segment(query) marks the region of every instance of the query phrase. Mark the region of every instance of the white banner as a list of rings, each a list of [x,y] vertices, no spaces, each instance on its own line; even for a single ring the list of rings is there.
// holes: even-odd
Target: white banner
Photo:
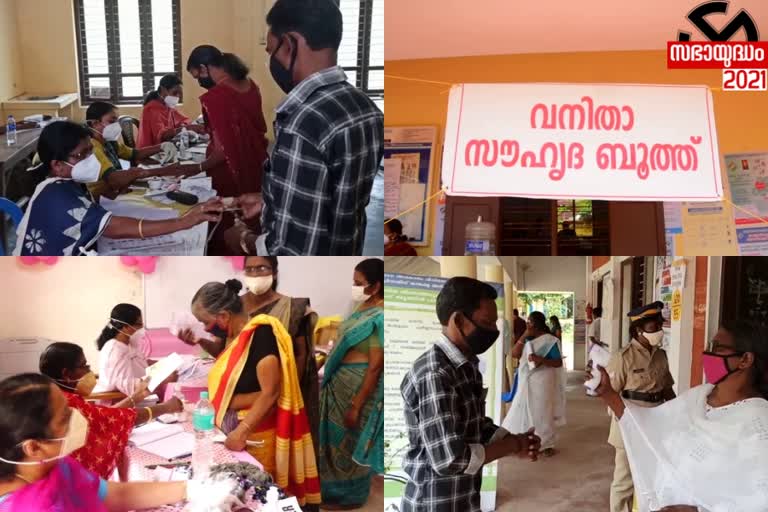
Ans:
[[[721,199],[723,194],[712,94],[706,86],[598,84],[466,84],[454,86],[450,92],[442,173],[442,180],[451,196],[513,196],[534,198],[636,201],[711,201]]]

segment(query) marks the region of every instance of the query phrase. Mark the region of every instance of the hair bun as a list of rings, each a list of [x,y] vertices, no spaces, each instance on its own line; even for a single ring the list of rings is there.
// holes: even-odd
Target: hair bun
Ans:
[[[225,285],[228,289],[236,294],[239,294],[243,287],[243,285],[240,280],[234,279],[230,279],[225,282]]]

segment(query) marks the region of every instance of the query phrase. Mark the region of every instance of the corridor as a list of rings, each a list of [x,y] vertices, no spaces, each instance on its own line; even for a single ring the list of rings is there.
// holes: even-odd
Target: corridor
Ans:
[[[609,509],[609,489],[612,478],[614,450],[607,442],[609,424],[606,409],[598,399],[589,397],[583,391],[583,372],[569,372],[567,390],[567,425],[559,430],[558,453],[550,458],[544,458],[534,463],[514,458],[505,458],[500,461],[496,510],[500,512],[602,512]]]

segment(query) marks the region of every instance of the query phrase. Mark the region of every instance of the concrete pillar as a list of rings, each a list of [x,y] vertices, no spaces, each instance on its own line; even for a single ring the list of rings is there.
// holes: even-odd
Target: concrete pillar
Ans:
[[[500,283],[504,283],[504,272],[503,268],[501,264],[496,264],[492,265],[485,265],[484,270],[484,280],[487,282]]]
[[[440,265],[441,277],[447,278],[463,276],[477,279],[477,261],[475,256],[444,256],[440,258]]]

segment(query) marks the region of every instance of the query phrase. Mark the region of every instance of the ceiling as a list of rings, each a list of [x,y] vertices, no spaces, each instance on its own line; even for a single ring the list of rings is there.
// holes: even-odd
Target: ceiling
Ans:
[[[691,10],[707,0],[421,0],[387,0],[385,12],[385,60],[396,60],[506,54],[602,51],[665,50],[667,41],[676,40],[678,30],[690,31],[692,40],[703,40],[701,33],[686,17]],[[706,19],[717,30],[722,29],[740,9],[745,9],[762,31],[759,39],[764,40],[768,34],[768,0],[730,0],[727,14],[711,14]],[[744,31],[740,30],[731,40],[745,40]]]

